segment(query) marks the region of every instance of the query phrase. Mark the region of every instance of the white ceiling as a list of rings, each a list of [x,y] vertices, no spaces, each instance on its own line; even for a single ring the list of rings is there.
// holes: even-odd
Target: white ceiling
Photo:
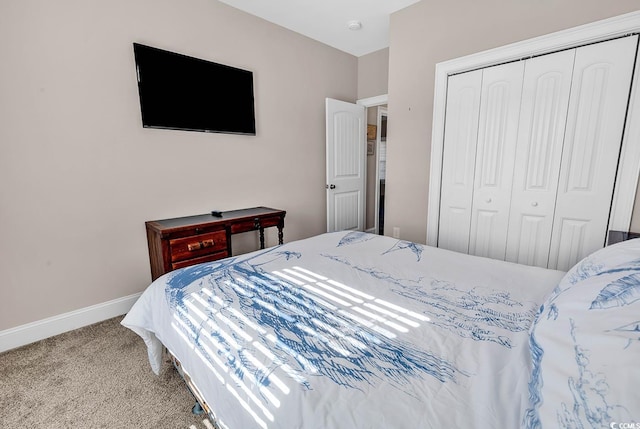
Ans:
[[[418,2],[420,0],[219,0],[222,2],[241,10],[356,56],[361,56],[385,48],[389,46],[389,17],[391,13]],[[348,29],[348,23],[354,20],[360,21],[362,26],[361,30],[355,31]]]

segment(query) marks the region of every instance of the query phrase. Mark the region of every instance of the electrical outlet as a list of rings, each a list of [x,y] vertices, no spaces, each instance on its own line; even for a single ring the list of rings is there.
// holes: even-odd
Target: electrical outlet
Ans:
[[[393,234],[392,232],[393,238],[399,239],[400,237],[400,228],[398,227],[393,227]]]

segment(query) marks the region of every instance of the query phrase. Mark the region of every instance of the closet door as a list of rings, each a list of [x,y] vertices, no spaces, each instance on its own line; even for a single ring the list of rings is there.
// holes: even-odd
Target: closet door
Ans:
[[[469,231],[471,220],[471,203],[472,199],[477,136],[482,77],[482,69],[471,72],[450,76],[448,80],[445,131],[444,135],[445,141],[443,157],[438,242],[438,247],[465,253],[469,251]]]
[[[631,83],[638,36],[634,36],[577,48],[568,117],[563,150],[549,261],[548,267],[566,271],[586,255],[604,246],[615,178]]]
[[[508,230],[506,260],[522,264],[547,267],[548,260],[561,159],[575,53],[575,49],[528,59],[525,64],[525,69],[520,117],[516,149],[515,165]]]
[[[482,90],[476,159],[469,250],[470,254],[504,260],[506,247],[513,173],[516,150],[516,144],[524,69],[524,61],[486,68],[483,73]]]

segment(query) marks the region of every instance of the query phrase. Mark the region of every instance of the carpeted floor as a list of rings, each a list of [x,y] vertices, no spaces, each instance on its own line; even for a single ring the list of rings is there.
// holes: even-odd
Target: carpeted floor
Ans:
[[[200,429],[207,428],[202,416],[192,415],[191,408],[195,402],[178,374],[168,362],[158,377],[150,369],[143,341],[136,334],[120,325],[121,316],[0,354],[0,428],[22,428],[37,429],[80,428],[84,429],[101,428],[117,429],[124,428],[143,428]]]

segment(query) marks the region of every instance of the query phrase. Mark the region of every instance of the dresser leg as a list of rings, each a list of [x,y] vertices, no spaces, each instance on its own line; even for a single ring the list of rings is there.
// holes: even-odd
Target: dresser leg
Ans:
[[[264,230],[265,229],[261,227],[259,230],[260,236],[260,249],[264,249],[265,247]]]
[[[283,227],[282,225],[278,225],[278,236],[279,244],[282,245],[283,243]]]

